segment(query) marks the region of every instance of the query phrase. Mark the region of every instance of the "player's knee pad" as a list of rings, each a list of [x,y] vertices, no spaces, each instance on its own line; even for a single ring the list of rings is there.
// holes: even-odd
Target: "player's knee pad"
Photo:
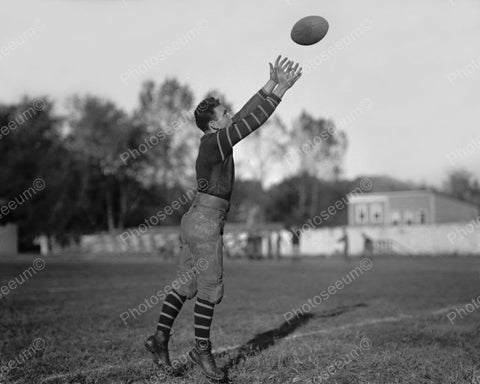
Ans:
[[[198,297],[202,299],[206,300],[214,304],[219,304],[223,297],[224,290],[224,286],[222,278],[211,278],[203,279],[199,281],[198,292]]]
[[[176,290],[180,295],[184,296],[188,299],[192,299],[197,293],[197,284],[195,280],[191,280],[186,282],[185,282],[177,289]]]
[[[196,286],[194,287],[192,287],[188,290],[186,295],[187,299],[191,299],[195,297],[198,291]]]

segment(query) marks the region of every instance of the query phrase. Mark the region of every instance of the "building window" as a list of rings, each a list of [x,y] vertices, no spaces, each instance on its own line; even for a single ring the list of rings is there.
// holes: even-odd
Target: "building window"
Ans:
[[[368,215],[367,206],[364,204],[358,204],[355,209],[355,222],[358,223],[363,224],[367,222],[368,222]]]
[[[399,211],[392,211],[390,215],[390,220],[393,225],[397,225],[399,224],[401,220],[401,216]]]
[[[405,211],[404,216],[404,222],[408,225],[410,225],[414,223],[414,215],[412,211]]]
[[[377,203],[373,203],[370,207],[370,219],[372,223],[383,223],[383,207],[382,205]]]

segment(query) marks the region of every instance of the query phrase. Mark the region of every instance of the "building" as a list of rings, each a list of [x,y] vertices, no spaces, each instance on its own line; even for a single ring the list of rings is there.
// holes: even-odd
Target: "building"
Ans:
[[[404,191],[392,192],[370,193],[359,195],[353,195],[349,198],[348,215],[348,224],[354,226],[391,225],[434,224],[446,223],[465,222],[476,219],[479,215],[478,206],[452,198],[443,196],[434,192],[417,190],[418,191]]]

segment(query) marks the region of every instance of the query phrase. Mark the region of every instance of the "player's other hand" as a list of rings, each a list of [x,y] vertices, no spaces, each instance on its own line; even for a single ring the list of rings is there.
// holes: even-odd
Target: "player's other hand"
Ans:
[[[281,68],[285,71],[293,62],[288,60],[288,58],[286,57],[282,59],[281,55],[279,55],[275,61],[275,64],[269,63],[270,71],[270,80],[277,84],[278,84],[277,68]]]
[[[293,61],[289,61],[283,65],[276,66],[275,69],[278,81],[278,85],[284,89],[288,89],[292,87],[295,83],[302,75],[302,67],[299,66],[299,63],[295,63],[293,66]]]

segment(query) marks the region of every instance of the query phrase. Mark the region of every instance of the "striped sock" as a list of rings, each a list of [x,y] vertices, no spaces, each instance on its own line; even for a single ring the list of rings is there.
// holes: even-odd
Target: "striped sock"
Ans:
[[[198,341],[210,340],[210,327],[212,322],[214,309],[214,304],[202,299],[197,298],[194,308],[194,316],[195,338]]]
[[[181,309],[186,299],[186,296],[182,296],[173,289],[172,292],[165,298],[157,327],[157,331],[161,331],[170,336],[170,331],[174,321]]]

